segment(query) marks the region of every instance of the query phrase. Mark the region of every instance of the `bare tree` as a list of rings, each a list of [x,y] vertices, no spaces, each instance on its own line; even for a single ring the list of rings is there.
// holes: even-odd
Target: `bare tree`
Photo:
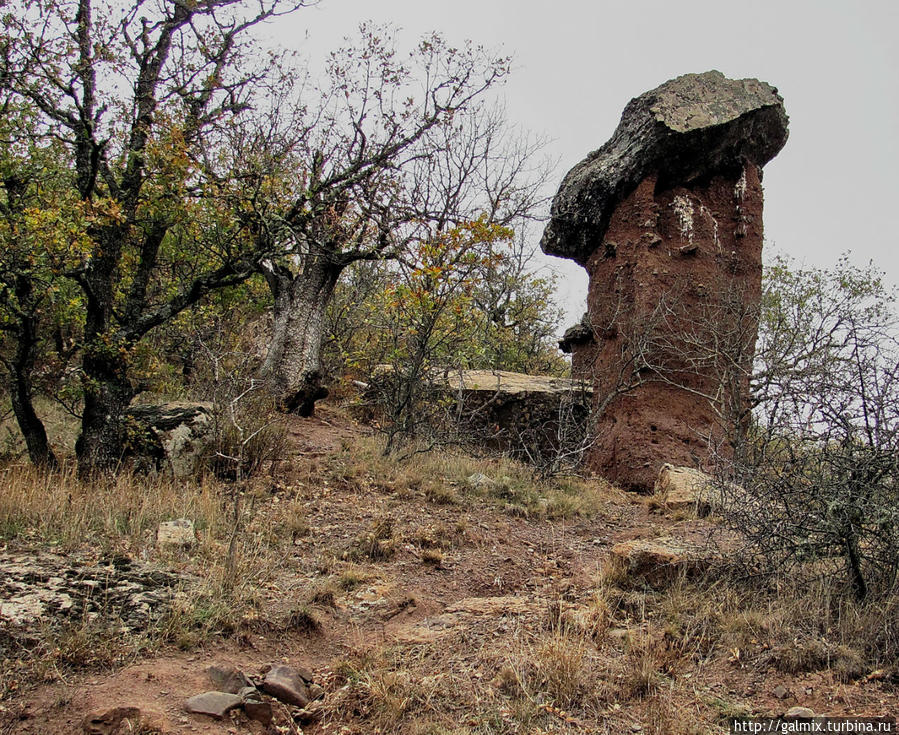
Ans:
[[[274,298],[274,329],[263,371],[284,410],[308,415],[322,394],[321,353],[325,312],[342,272],[354,262],[414,258],[414,248],[456,225],[485,214],[492,223],[507,224],[532,216],[540,202],[540,164],[534,160],[541,143],[513,135],[500,109],[488,107],[488,95],[508,75],[508,59],[495,57],[474,45],[452,48],[436,35],[425,38],[405,61],[399,59],[390,30],[362,27],[360,44],[334,52],[329,61],[324,83],[314,90],[298,89],[298,104],[280,106],[265,128],[241,131],[246,151],[267,147],[264,161],[255,156],[240,177],[257,181],[259,187],[238,192],[234,203],[241,219],[249,223],[263,248],[284,253],[261,262]],[[271,179],[278,182],[277,198],[245,192],[263,192]]]

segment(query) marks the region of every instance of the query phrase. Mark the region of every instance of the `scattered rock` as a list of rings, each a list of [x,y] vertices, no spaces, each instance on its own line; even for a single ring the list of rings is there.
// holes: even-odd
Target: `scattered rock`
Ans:
[[[638,578],[653,586],[664,585],[682,574],[690,576],[707,570],[716,556],[709,549],[691,544],[675,537],[659,537],[650,539],[639,539],[621,542],[611,547],[611,556],[614,563],[618,564],[629,577]]]
[[[240,696],[226,692],[210,691],[189,698],[185,703],[186,712],[205,715],[223,720],[228,712],[241,706],[243,702]]]
[[[117,707],[101,713],[88,714],[83,721],[82,726],[83,732],[87,735],[117,735],[121,732],[130,732],[137,731],[141,722],[141,710],[136,707]]]
[[[783,719],[789,720],[800,719],[812,719],[816,717],[815,713],[811,708],[800,706],[793,706],[783,715]]]
[[[113,621],[126,630],[143,630],[169,608],[176,595],[176,588],[185,580],[177,575],[125,557],[118,557],[96,561],[92,559],[37,552],[25,554],[0,553],[0,620],[10,632],[68,619],[81,621],[101,614],[104,620]]]
[[[694,512],[698,515],[705,515],[709,513],[712,507],[713,490],[711,477],[701,471],[687,467],[677,467],[667,463],[662,466],[654,487],[654,493],[664,504],[668,510],[689,510]]]
[[[160,550],[165,550],[184,549],[189,548],[195,544],[197,539],[193,521],[182,518],[174,520],[160,523],[157,532],[157,545]]]
[[[778,699],[783,699],[789,696],[790,694],[789,690],[783,685],[778,685],[772,692],[774,696]]]
[[[263,691],[285,703],[301,707],[308,705],[314,698],[309,686],[312,682],[312,674],[308,670],[284,665],[273,665],[265,674],[261,687]]]
[[[244,689],[249,688],[255,689],[247,677],[239,670],[234,667],[227,665],[212,665],[205,670],[214,686],[219,691],[234,694],[240,694]]]

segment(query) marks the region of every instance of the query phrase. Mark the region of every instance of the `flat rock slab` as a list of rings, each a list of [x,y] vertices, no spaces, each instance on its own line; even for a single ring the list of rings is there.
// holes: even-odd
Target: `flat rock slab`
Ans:
[[[24,554],[0,553],[0,623],[12,632],[68,620],[88,620],[100,615],[108,619],[117,619],[127,630],[142,630],[167,611],[176,595],[176,589],[185,578],[126,557],[98,560],[39,552]]]
[[[266,693],[285,703],[305,708],[321,691],[320,687],[314,686],[311,672],[303,668],[284,665],[274,665],[266,673],[260,688]]]
[[[233,694],[239,694],[247,688],[254,688],[249,680],[241,671],[234,667],[222,664],[216,664],[207,668],[206,672],[217,691]]]
[[[681,575],[693,576],[708,569],[717,556],[712,550],[670,536],[647,539],[639,539],[621,542],[611,547],[611,557],[614,563],[620,565],[629,578],[641,580],[653,586],[660,586],[672,581]]]
[[[442,614],[402,627],[394,633],[394,638],[399,642],[415,644],[432,642],[446,635],[477,618],[492,618],[497,619],[510,616],[519,616],[531,613],[538,609],[539,605],[533,598],[511,595],[507,596],[473,598],[465,598],[448,606]]]
[[[242,698],[238,695],[225,692],[210,691],[190,697],[185,703],[185,710],[190,713],[206,715],[219,719],[224,719],[228,712],[239,707],[243,704]]]

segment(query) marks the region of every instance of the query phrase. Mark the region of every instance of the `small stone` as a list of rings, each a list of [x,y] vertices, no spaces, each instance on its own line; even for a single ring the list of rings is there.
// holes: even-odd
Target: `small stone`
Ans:
[[[312,676],[307,670],[283,665],[274,665],[267,672],[261,686],[262,690],[283,702],[304,708],[312,699],[306,681],[311,682]]]
[[[171,521],[167,521],[160,523],[157,533],[157,546],[161,549],[182,549],[192,547],[196,542],[196,536],[193,522],[187,519],[183,518]]]
[[[231,693],[215,691],[210,691],[189,698],[185,703],[185,709],[190,713],[207,715],[219,719],[224,719],[226,714],[231,710],[241,706],[242,702],[241,697]]]
[[[123,721],[129,721],[130,730],[135,730],[140,726],[141,714],[140,709],[135,707],[116,707],[105,712],[89,714],[83,721],[82,726],[83,732],[87,735],[113,735],[118,732]]]
[[[814,711],[807,707],[799,706],[793,706],[784,714],[783,718],[788,720],[795,719],[811,719],[816,716]]]
[[[217,691],[235,694],[240,694],[242,689],[253,686],[246,676],[239,670],[232,666],[215,664],[207,668],[206,672]]]
[[[234,693],[241,697],[242,701],[259,700],[261,699],[261,695],[258,689],[252,685],[247,685]]]
[[[261,699],[249,699],[243,702],[242,708],[248,718],[260,722],[263,726],[268,727],[273,719],[273,709],[271,703]]]
[[[774,696],[779,699],[783,699],[789,696],[789,690],[782,685],[778,685],[773,691]]]

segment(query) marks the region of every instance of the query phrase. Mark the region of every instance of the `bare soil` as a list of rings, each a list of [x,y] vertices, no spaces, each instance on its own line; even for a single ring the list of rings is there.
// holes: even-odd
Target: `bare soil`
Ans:
[[[185,652],[172,645],[153,657],[116,670],[59,673],[0,705],[0,732],[47,735],[79,733],[84,716],[118,706],[138,707],[148,716],[144,732],[217,734],[266,731],[239,713],[224,722],[184,712],[184,699],[212,688],[203,670],[212,663],[229,663],[252,675],[269,663],[301,664],[311,669],[326,691],[318,722],[296,725],[283,707],[269,732],[433,732],[724,732],[727,713],[779,714],[797,703],[827,715],[890,715],[899,711],[899,692],[888,676],[873,675],[842,682],[829,670],[787,675],[764,663],[768,642],[762,635],[740,651],[712,647],[700,656],[683,655],[654,674],[661,683],[649,693],[627,696],[621,686],[636,658],[621,638],[639,631],[653,636],[663,612],[645,608],[647,597],[625,592],[600,635],[585,638],[586,683],[564,706],[542,695],[535,670],[554,625],[553,611],[589,609],[612,544],[629,539],[667,534],[701,540],[710,530],[706,521],[666,517],[640,497],[611,491],[593,516],[551,520],[513,516],[487,500],[467,499],[462,503],[435,503],[416,487],[386,488],[376,478],[316,479],[315,465],[351,444],[364,430],[339,413],[325,409],[316,419],[294,419],[289,426],[290,459],[278,469],[268,501],[274,508],[292,493],[304,500],[306,533],[298,536],[259,589],[259,615],[229,635]],[[358,554],[358,540],[389,517],[392,548],[381,559]],[[319,625],[290,624],[298,610],[310,614]],[[519,684],[502,680],[504,667],[514,672]]]

